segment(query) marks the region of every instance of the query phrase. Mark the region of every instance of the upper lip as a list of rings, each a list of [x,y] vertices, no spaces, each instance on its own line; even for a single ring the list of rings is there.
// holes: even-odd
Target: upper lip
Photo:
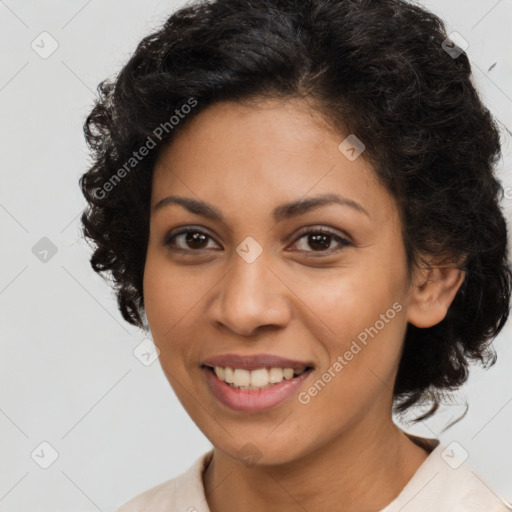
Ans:
[[[236,368],[250,370],[267,367],[290,368],[297,369],[313,367],[311,363],[302,361],[294,360],[270,354],[243,355],[233,354],[221,354],[223,355],[213,356],[201,362],[202,366],[206,366],[215,367],[215,366]]]

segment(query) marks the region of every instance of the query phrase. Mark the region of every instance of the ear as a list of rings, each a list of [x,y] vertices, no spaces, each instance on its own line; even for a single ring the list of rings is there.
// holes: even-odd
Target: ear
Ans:
[[[440,322],[444,319],[451,304],[465,277],[465,272],[455,266],[441,266],[424,269],[417,269],[413,281],[412,290],[410,296],[407,319],[412,324],[420,328],[432,327]]]

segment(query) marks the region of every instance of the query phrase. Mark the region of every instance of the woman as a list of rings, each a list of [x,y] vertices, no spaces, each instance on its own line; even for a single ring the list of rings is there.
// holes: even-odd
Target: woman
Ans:
[[[410,435],[393,424],[392,415],[426,403],[431,409],[417,420],[433,415],[444,393],[466,382],[470,360],[490,361],[494,355],[490,343],[502,328],[509,314],[511,272],[507,262],[507,227],[498,203],[503,189],[492,172],[500,153],[499,130],[472,85],[468,57],[449,41],[440,18],[404,1],[326,0],[220,0],[192,4],[174,13],[160,30],[145,38],[117,77],[101,84],[99,98],[84,127],[94,162],[80,182],[89,206],[82,218],[85,236],[94,244],[92,267],[113,277],[122,314],[127,321],[151,332],[164,373],[186,411],[214,446],[185,473],[136,497],[118,511],[160,510],[209,512],[290,510],[399,511],[501,511],[512,510],[464,460],[464,448]]]

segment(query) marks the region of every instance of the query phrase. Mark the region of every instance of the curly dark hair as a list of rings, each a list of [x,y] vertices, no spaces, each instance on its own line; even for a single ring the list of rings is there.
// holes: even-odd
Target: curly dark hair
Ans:
[[[449,52],[444,22],[423,8],[403,0],[218,0],[192,2],[173,13],[160,29],[144,38],[117,76],[99,83],[97,100],[83,127],[92,156],[92,165],[79,181],[88,205],[81,218],[85,238],[95,248],[90,261],[94,271],[111,277],[122,316],[130,323],[143,328],[144,303],[142,283],[149,229],[149,210],[153,168],[161,148],[172,141],[186,123],[208,105],[224,100],[243,102],[267,98],[300,98],[308,101],[341,134],[355,134],[367,146],[363,156],[373,165],[376,175],[396,199],[403,226],[403,236],[409,267],[426,264],[429,255],[441,264],[454,261],[467,274],[444,319],[432,328],[417,328],[409,323],[394,389],[395,411],[403,414],[412,404],[434,403],[418,420],[432,415],[444,394],[466,382],[470,362],[477,360],[487,366],[497,361],[491,342],[504,326],[509,314],[512,275],[507,256],[507,226],[499,204],[504,190],[494,174],[494,167],[501,155],[499,129],[471,82],[471,66],[465,52]]]

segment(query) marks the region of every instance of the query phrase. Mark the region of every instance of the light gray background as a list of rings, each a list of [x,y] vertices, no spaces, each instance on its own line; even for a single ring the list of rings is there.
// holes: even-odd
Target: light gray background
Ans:
[[[78,187],[78,178],[87,168],[87,157],[81,129],[85,116],[89,112],[97,82],[119,70],[139,41],[184,2],[144,1],[0,0],[0,35],[2,54],[0,69],[1,146],[0,159],[0,258],[1,365],[0,370],[0,511],[109,511],[140,492],[183,471],[211,445],[183,411],[156,362],[146,368],[132,353],[145,336],[122,320],[110,288],[89,268],[89,248],[80,240],[79,216],[85,204]],[[512,501],[512,444],[509,433],[512,422],[512,358],[510,321],[496,342],[499,363],[489,370],[475,369],[468,384],[457,394],[457,402],[465,397],[471,405],[467,416],[447,432],[441,433],[442,424],[462,411],[459,404],[444,409],[439,417],[407,430],[428,437],[439,437],[445,445],[456,440],[469,454],[468,462],[502,494]],[[423,3],[447,21],[449,30],[456,30],[467,40],[477,86],[497,119],[512,131],[512,55],[511,50],[512,0],[428,0]],[[512,205],[512,136],[503,128],[505,158],[498,169],[508,190],[504,205],[509,219]],[[40,57],[30,46],[46,30],[60,46],[47,60]],[[59,251],[44,264],[31,250],[42,237],[48,237]],[[39,444],[46,440],[59,454],[48,470],[38,466],[51,456],[50,450]]]

